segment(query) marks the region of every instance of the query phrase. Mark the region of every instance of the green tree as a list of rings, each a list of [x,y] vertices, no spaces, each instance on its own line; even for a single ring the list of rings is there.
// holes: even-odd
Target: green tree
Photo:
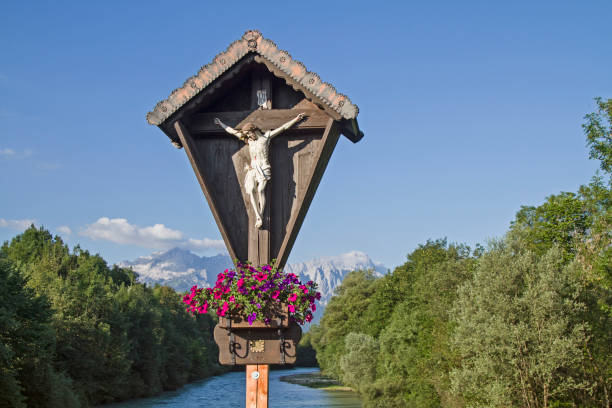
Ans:
[[[589,157],[600,161],[600,168],[607,173],[612,174],[612,99],[604,100],[598,96],[595,100],[597,107],[596,111],[588,114],[585,117],[586,122],[583,127],[587,140],[587,144],[590,148]]]
[[[316,367],[318,364],[316,358],[316,352],[313,347],[311,342],[312,336],[312,330],[304,333],[297,347],[297,356],[295,365],[303,367]]]
[[[376,370],[379,348],[377,340],[371,336],[363,333],[357,333],[351,332],[345,338],[345,345],[346,353],[340,357],[339,365],[342,372],[342,382],[352,387],[362,393],[366,393],[373,383],[376,377]]]
[[[186,312],[178,294],[169,287],[148,288],[135,282],[136,275],[132,271],[115,266],[111,267],[100,257],[76,247],[72,253],[59,237],[54,237],[46,230],[31,227],[1,247],[0,256],[14,264],[22,286],[31,302],[15,303],[20,297],[10,298],[7,308],[27,311],[28,324],[22,327],[35,328],[27,337],[8,331],[11,341],[3,342],[0,348],[0,364],[7,367],[0,380],[15,405],[23,401],[29,406],[69,407],[94,405],[135,397],[149,396],[167,389],[175,389],[190,381],[212,375],[220,371],[217,361],[218,350],[212,338],[212,319],[208,315],[193,317]],[[16,327],[11,320],[6,319],[7,328]]]
[[[368,328],[362,317],[364,312],[368,307],[369,299],[372,294],[372,287],[375,281],[375,277],[371,271],[355,271],[347,274],[342,283],[337,289],[337,295],[332,298],[326,308],[320,323],[320,328],[314,328],[312,335],[312,343],[316,350],[318,363],[323,372],[338,379],[342,378],[342,370],[339,364],[341,356],[346,353],[344,337],[351,332],[358,331],[365,332]]]
[[[395,307],[387,325],[381,333],[379,339],[381,353],[379,358],[377,379],[375,389],[370,398],[375,406],[409,406],[420,407],[457,406],[460,402],[449,392],[450,384],[448,373],[455,363],[456,357],[450,349],[449,340],[452,330],[450,310],[455,299],[457,287],[471,278],[477,259],[466,245],[448,245],[447,240],[435,240],[420,246],[409,255],[407,264],[395,270],[392,278],[406,280],[405,271],[410,270],[412,284],[405,292],[402,302]]]
[[[497,245],[480,260],[473,279],[460,288],[453,312],[456,329],[452,336],[452,344],[461,357],[461,364],[452,371],[453,390],[464,399],[469,407],[548,407],[574,403],[583,406],[601,406],[605,390],[585,372],[584,367],[590,365],[584,346],[589,337],[590,327],[585,318],[586,307],[582,295],[583,288],[578,277],[576,263],[568,266],[563,263],[560,250],[553,248],[541,256],[531,252],[523,242],[510,239]]]
[[[55,339],[51,321],[52,312],[48,300],[43,296],[37,296],[32,289],[26,286],[26,282],[7,260],[0,254],[0,407],[75,407],[78,403],[72,391],[71,381],[53,367]]]

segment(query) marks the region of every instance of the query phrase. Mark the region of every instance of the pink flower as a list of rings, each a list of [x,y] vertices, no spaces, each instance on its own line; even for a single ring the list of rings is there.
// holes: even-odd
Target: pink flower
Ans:
[[[266,280],[268,277],[268,275],[263,273],[264,272],[260,272],[254,276],[256,280],[258,280],[260,282]]]
[[[242,287],[244,284],[244,278],[242,278],[237,281],[237,285],[238,287]]]
[[[294,313],[295,313],[295,306],[293,305],[289,305],[288,308],[289,312]]]
[[[229,300],[230,302],[234,302],[235,301],[235,297],[233,295],[229,297]]]
[[[222,293],[219,289],[219,291],[215,291],[214,294],[214,299],[221,299],[222,295]]]
[[[295,302],[297,299],[297,294],[293,293],[288,297],[288,300],[291,302]]]
[[[202,314],[207,313],[208,309],[208,306],[207,302],[204,302],[204,304],[197,308],[198,313]]]
[[[274,292],[272,296],[273,299],[277,299],[279,297],[280,293],[281,292],[277,290],[277,291]]]
[[[305,318],[305,319],[307,322],[311,322],[313,318],[313,315],[310,313],[308,313]]]
[[[220,316],[225,316],[226,313],[229,307],[227,302],[224,302],[222,308],[217,310],[217,314]]]
[[[313,312],[316,311],[316,306],[314,302],[311,304],[311,308]]]

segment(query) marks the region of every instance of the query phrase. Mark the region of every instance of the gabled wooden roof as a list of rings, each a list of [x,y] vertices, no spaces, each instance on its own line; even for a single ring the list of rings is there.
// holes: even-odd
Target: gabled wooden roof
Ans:
[[[303,88],[321,103],[339,115],[343,119],[350,120],[355,124],[355,128],[358,132],[355,120],[359,111],[357,106],[351,102],[348,97],[340,93],[330,84],[322,81],[316,73],[308,71],[302,63],[293,59],[289,53],[278,48],[274,42],[264,38],[260,32],[255,30],[250,30],[245,33],[240,40],[233,42],[226,50],[215,57],[212,62],[202,67],[197,75],[190,78],[179,88],[173,91],[167,99],[158,103],[152,111],[147,114],[148,123],[159,126],[178,110],[249,53],[259,54],[265,61],[273,66],[278,73],[293,81]]]

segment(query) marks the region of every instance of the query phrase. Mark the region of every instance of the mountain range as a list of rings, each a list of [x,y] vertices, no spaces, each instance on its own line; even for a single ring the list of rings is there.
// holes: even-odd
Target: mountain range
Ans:
[[[140,257],[132,261],[124,261],[119,264],[123,267],[128,267],[138,274],[138,281],[151,285],[157,284],[169,286],[180,292],[186,291],[195,284],[201,287],[214,286],[217,274],[234,265],[228,255],[199,256],[188,250],[177,248],[156,252],[146,256]],[[295,273],[303,281],[312,280],[317,283],[322,296],[313,320],[318,321],[324,308],[345,276],[351,271],[369,269],[373,270],[375,274],[381,276],[388,271],[382,264],[372,261],[364,252],[352,251],[341,255],[317,258],[304,262],[287,265],[283,271]]]

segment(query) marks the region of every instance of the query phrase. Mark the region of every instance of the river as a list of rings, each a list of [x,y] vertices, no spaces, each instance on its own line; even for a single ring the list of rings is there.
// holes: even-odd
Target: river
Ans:
[[[187,385],[178,390],[163,393],[155,397],[132,400],[126,402],[101,406],[99,408],[165,408],[204,407],[227,408],[245,407],[245,372],[232,372]],[[269,375],[269,408],[279,408],[283,407],[300,408],[330,407],[337,408],[353,408],[362,407],[362,404],[356,393],[345,391],[332,391],[307,387],[279,381],[280,376],[312,372],[318,370],[313,368],[297,368],[289,370],[272,370]]]

